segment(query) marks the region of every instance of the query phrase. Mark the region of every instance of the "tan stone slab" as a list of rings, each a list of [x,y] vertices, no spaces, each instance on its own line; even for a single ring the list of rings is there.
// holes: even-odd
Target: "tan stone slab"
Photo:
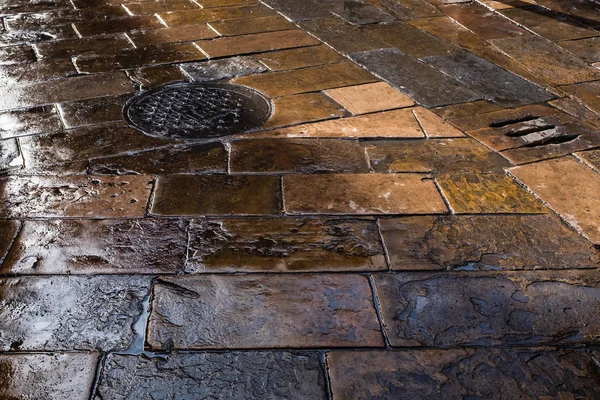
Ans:
[[[213,22],[209,23],[210,27],[217,33],[222,36],[229,36],[244,35],[256,33],[277,31],[295,29],[295,25],[283,17],[278,15],[274,15],[272,16],[239,19]]]
[[[186,242],[185,223],[177,220],[144,219],[100,220],[66,220],[26,221],[0,270],[2,274],[24,275],[35,274],[95,274],[176,273],[182,269]]]
[[[148,342],[153,349],[161,349],[171,345],[176,348],[198,349],[268,348],[383,347],[383,340],[374,306],[368,280],[365,276],[349,275],[295,275],[291,276],[263,275],[235,276],[210,275],[202,277],[161,278],[154,288],[154,299],[149,324]],[[174,309],[173,304],[180,305]]]
[[[354,63],[344,62],[341,63],[297,70],[268,73],[259,75],[242,77],[233,80],[233,83],[249,86],[254,88],[270,96],[275,97],[308,92],[372,82],[377,80],[374,76]]]
[[[402,140],[369,141],[363,142],[371,167],[377,172],[383,173],[392,172],[424,172],[447,173],[479,171],[480,172],[502,172],[510,163],[497,153],[492,151],[471,138],[452,139]]]
[[[126,93],[130,93],[134,91],[133,86],[124,73],[117,72],[115,73],[77,76],[68,78],[22,85],[9,86],[4,88],[4,95],[0,101],[0,110],[6,110],[16,108],[24,108],[60,102],[93,98],[98,97],[120,95]]]
[[[369,169],[363,148],[357,141],[322,139],[256,139],[236,141],[231,144],[230,157],[230,172],[263,173],[322,173],[329,172],[366,173]]]
[[[123,120],[122,110],[125,103],[133,95],[129,94],[117,96],[102,97],[73,102],[57,103],[57,109],[63,124],[68,129],[89,125]]]
[[[445,119],[453,119],[471,116],[473,115],[502,110],[502,107],[496,104],[486,100],[484,100],[439,107],[430,110]]]
[[[288,218],[255,219],[206,219],[192,221],[188,229],[188,251],[185,263],[185,272],[190,273],[221,272],[249,272],[268,271],[272,272],[341,271],[365,271],[386,270],[387,267],[375,220],[366,220],[343,218]]]
[[[282,31],[261,33],[239,36],[219,38],[211,40],[195,42],[209,58],[214,58],[262,52],[321,44],[318,40],[299,29]]]
[[[596,244],[600,244],[600,207],[598,207],[600,188],[600,176],[590,168],[578,162],[573,157],[564,157],[562,158],[516,167],[509,170],[519,181],[525,185],[579,232]]]
[[[585,239],[572,230],[557,217],[551,214],[538,214],[536,215],[496,215],[426,216],[380,219],[379,224],[392,269],[405,271],[412,270],[455,270],[459,271],[498,270],[577,269],[597,268],[600,263],[600,253]]]
[[[273,100],[273,114],[269,120],[262,126],[266,127],[276,127],[342,117],[346,115],[345,109],[328,97],[320,93],[307,93],[295,95],[280,97]]]
[[[249,176],[203,175],[167,175],[159,177],[156,187],[151,213],[157,215],[183,216],[188,215],[267,215],[279,214],[281,197],[279,178],[275,176],[261,176],[253,175]]]
[[[330,64],[342,62],[345,58],[327,46],[321,45],[302,48],[294,49],[258,54],[254,56],[270,69],[273,71],[280,71]]]
[[[377,113],[368,114],[301,125],[271,131],[248,134],[244,137],[274,137],[301,138],[305,137],[334,138],[423,138],[424,135],[410,108]]]
[[[430,138],[449,138],[464,137],[465,134],[448,122],[444,120],[428,109],[421,107],[415,107],[413,112],[426,136]]]
[[[536,198],[505,174],[498,173],[496,174],[473,174],[439,175],[435,177],[455,214],[491,213],[544,213],[548,211]]]
[[[4,139],[14,137],[37,134],[48,132],[58,131],[62,129],[62,125],[54,107],[50,106],[46,106],[22,110],[18,110],[0,113],[0,138]]]
[[[414,101],[385,82],[378,82],[374,83],[327,90],[326,89],[325,93],[355,115],[398,108],[409,107],[414,105]]]
[[[157,14],[159,20],[169,27],[185,25],[193,25],[201,23],[248,18],[260,17],[276,15],[275,11],[261,4],[252,6],[212,8],[196,10],[165,12]]]
[[[183,42],[190,41],[194,41],[202,39],[208,39],[220,36],[206,24],[198,24],[196,25],[188,25],[173,27],[158,29],[132,31],[126,33],[129,38],[138,48],[141,47],[150,46],[158,44]]]
[[[57,399],[86,400],[90,398],[95,378],[99,355],[98,353],[72,353],[20,354],[0,354],[0,371],[2,371],[2,378],[0,388],[0,398],[7,399],[45,399],[52,400]]]
[[[127,10],[130,15],[150,15],[163,12],[193,9],[197,9],[202,8],[196,3],[189,0],[170,0],[166,1],[147,1],[136,3],[126,3],[122,6]]]
[[[576,98],[580,101],[586,106],[593,111],[600,114],[600,80],[595,82],[589,82],[572,85],[568,86],[564,86],[560,87],[560,89],[570,94]]]
[[[521,63],[528,69],[548,82],[553,85],[564,85],[581,82],[600,79],[600,71],[590,66],[583,61],[564,50],[560,47],[548,41],[536,36],[526,36],[526,37],[503,39],[495,39],[490,41],[496,46],[515,60]]]
[[[152,186],[153,178],[149,176],[107,177],[93,176],[70,176],[60,177],[38,176],[29,176],[25,177],[7,177],[0,181],[1,194],[0,199],[0,217],[5,218],[64,217],[104,218],[117,217],[139,217],[144,215]]]
[[[283,177],[284,205],[285,211],[290,214],[435,214],[448,212],[445,204],[432,179],[425,175],[415,174],[325,174],[321,175],[289,175]]]

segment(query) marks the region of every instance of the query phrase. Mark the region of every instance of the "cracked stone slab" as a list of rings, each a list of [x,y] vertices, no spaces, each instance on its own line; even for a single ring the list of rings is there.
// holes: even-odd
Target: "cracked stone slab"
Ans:
[[[284,399],[311,400],[326,399],[324,371],[317,353],[291,352],[254,352],[241,352],[214,353],[206,352],[177,352],[169,354],[167,359],[156,358],[150,359],[139,357],[110,354],[107,358],[94,399],[159,399],[174,398],[179,399],[222,398],[243,400]]]
[[[62,177],[40,176],[28,176],[26,177],[8,177],[0,180],[0,216],[4,218],[37,217],[103,217],[144,216],[151,189],[153,180],[151,176],[104,177],[95,176],[68,176]]]
[[[185,222],[177,220],[139,219],[135,220],[95,220],[89,221],[71,220],[25,221],[0,271],[6,274],[88,274],[111,273],[174,273],[182,268],[185,249]]]
[[[458,51],[448,55],[424,57],[423,61],[447,74],[474,91],[482,94],[485,99],[491,100],[505,107],[514,107],[529,104],[546,102],[556,97],[542,88],[484,59],[466,51]]]
[[[219,60],[213,60],[202,62],[186,63],[179,66],[182,71],[189,79],[195,81],[208,81],[234,78],[249,75],[257,74],[269,70],[266,66],[250,57],[233,57]]]
[[[540,348],[536,349],[473,349],[405,351],[333,351],[326,354],[331,377],[332,392],[335,399],[347,400],[360,398],[393,399],[489,399],[596,398],[600,396],[598,386],[597,367],[586,350],[555,350]]]
[[[421,270],[425,269],[464,270],[510,270],[599,268],[600,262],[600,253],[587,241],[567,226],[558,218],[552,215],[468,215],[463,216],[445,216],[435,217],[429,216],[383,219],[378,221],[393,270]]]
[[[387,269],[383,250],[375,221],[355,219],[273,218],[271,219],[243,219],[197,220],[192,221],[188,229],[188,246],[185,269],[189,273],[214,272],[243,272],[266,271],[278,272],[382,270]]]
[[[142,300],[149,294],[151,279],[146,277],[100,276],[90,277],[55,276],[49,277],[6,278],[0,280],[0,350],[5,351],[41,351],[84,350],[123,351],[129,348],[135,336],[132,326],[142,312]]]
[[[482,96],[465,87],[455,80],[439,71],[409,57],[398,50],[388,48],[361,52],[350,54],[353,60],[380,77],[412,98],[420,104],[426,107],[433,107],[456,103],[462,103],[480,99]]]
[[[412,347],[416,346],[437,347],[517,345],[571,345],[596,343],[600,334],[600,322],[597,317],[597,310],[600,305],[600,274],[595,270],[571,270],[568,275],[554,271],[542,272],[525,272],[504,274],[494,273],[454,273],[417,275],[404,273],[374,275],[376,291],[381,305],[384,325],[392,346]]]
[[[374,306],[369,283],[365,275],[207,275],[196,277],[161,278],[154,286],[154,298],[149,323],[148,342],[152,348],[199,349],[278,348],[287,347],[299,348],[330,347],[383,347],[383,340]]]
[[[89,400],[98,362],[98,353],[45,353],[43,354],[0,354],[0,398],[8,400],[25,399],[70,400]]]

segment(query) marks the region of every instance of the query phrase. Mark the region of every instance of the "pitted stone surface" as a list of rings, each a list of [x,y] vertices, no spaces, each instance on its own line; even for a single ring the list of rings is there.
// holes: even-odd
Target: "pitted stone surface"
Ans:
[[[600,324],[596,317],[596,310],[600,304],[600,275],[596,270],[588,271],[572,271],[568,274],[552,272],[523,273],[515,274],[465,273],[419,275],[397,274],[379,274],[374,276],[376,290],[381,303],[384,325],[392,346],[411,347],[415,346],[438,347],[509,345],[546,345],[595,343],[600,332]]]
[[[220,353],[176,352],[170,354],[166,360],[161,358],[148,359],[141,357],[113,355],[108,355],[94,399],[130,400],[148,398],[160,399],[175,398],[221,398],[245,400],[282,399],[314,400],[326,398],[325,380],[323,368],[316,353],[288,352],[238,352]]]
[[[150,277],[113,277],[109,276],[83,277],[53,276],[49,277],[6,278],[0,280],[0,320],[3,321],[0,330],[0,350],[5,351],[37,351],[82,350],[123,351],[129,348],[134,339],[133,325],[142,312],[142,300],[150,293]]]

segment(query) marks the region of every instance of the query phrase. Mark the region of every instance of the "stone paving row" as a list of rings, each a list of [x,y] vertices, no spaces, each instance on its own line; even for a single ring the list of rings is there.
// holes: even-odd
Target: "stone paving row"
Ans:
[[[8,0],[0,4],[0,173],[0,399],[8,399],[455,399],[600,399],[600,252],[600,4],[591,0],[155,0]],[[134,96],[170,82],[239,84],[258,90],[271,101],[272,115],[259,129],[207,141],[151,136],[128,125],[122,107]]]

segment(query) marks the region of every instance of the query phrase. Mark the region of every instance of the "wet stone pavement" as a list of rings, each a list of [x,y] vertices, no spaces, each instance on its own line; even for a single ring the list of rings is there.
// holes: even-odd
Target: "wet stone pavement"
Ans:
[[[0,336],[0,400],[227,399],[600,399],[600,2],[588,0],[4,0],[0,5]],[[199,97],[194,90],[208,84],[213,88]],[[221,105],[239,109],[237,113],[222,112]]]

